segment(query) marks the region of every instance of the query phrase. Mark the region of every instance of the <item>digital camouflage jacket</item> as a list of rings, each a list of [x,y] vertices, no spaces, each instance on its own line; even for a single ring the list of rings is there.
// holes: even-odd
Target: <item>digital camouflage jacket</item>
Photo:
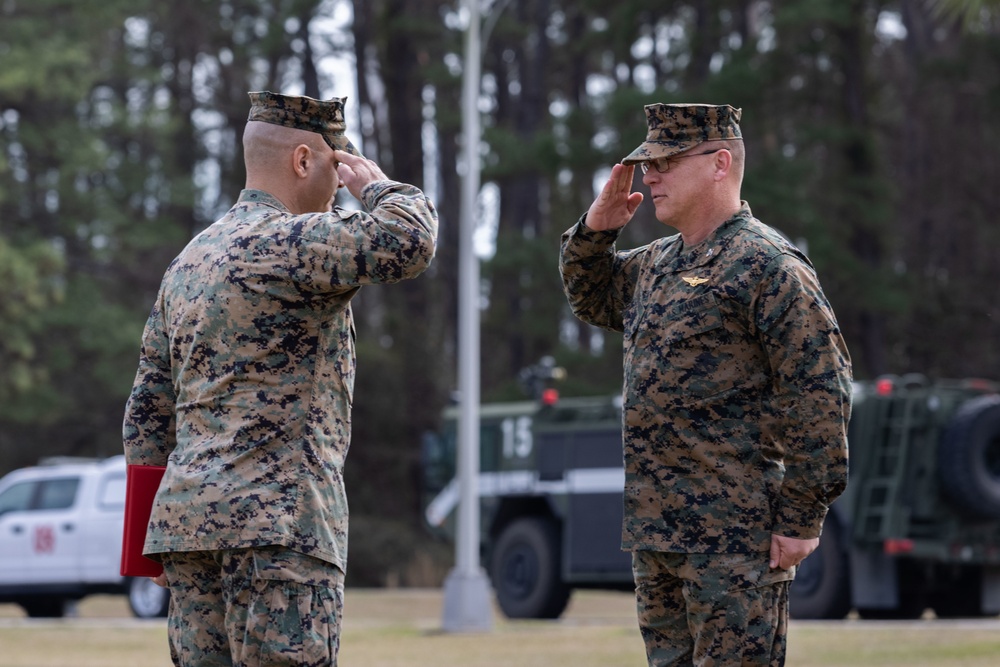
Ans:
[[[346,568],[348,511],[342,472],[350,441],[355,359],[355,337],[350,302],[362,285],[395,282],[418,276],[434,256],[438,221],[433,204],[415,187],[389,180],[369,184],[361,194],[368,212],[339,210],[293,216],[279,200],[263,191],[245,190],[226,215],[193,239],[168,268],[144,332],[137,375],[126,409],[123,432],[128,463],[168,466],[155,500],[145,546],[146,554],[282,545]]]
[[[849,355],[833,313],[808,259],[776,232],[754,218],[744,202],[742,210],[701,243],[687,248],[678,234],[630,251],[615,252],[616,231],[590,231],[581,220],[563,235],[560,265],[567,297],[574,313],[586,322],[624,334],[623,437],[626,478],[623,548],[692,553],[767,552],[772,533],[799,538],[818,537],[829,506],[847,485],[846,430],[850,412],[851,378]]]

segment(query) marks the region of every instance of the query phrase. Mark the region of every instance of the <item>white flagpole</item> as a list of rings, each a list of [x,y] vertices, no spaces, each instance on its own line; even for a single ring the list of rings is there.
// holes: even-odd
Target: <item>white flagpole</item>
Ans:
[[[491,630],[493,625],[492,598],[489,580],[479,561],[480,513],[478,493],[479,452],[480,350],[480,331],[479,298],[480,284],[479,263],[474,251],[473,237],[476,225],[478,192],[480,187],[480,163],[479,148],[481,133],[478,107],[481,61],[479,0],[466,0],[470,22],[466,31],[462,105],[465,173],[462,181],[459,262],[459,375],[460,411],[457,444],[459,488],[460,492],[456,541],[456,565],[449,574],[444,584],[443,629],[447,632],[479,632]]]

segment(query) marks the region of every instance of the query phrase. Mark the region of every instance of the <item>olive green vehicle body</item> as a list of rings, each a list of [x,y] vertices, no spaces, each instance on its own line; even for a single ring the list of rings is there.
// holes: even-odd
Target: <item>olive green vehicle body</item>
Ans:
[[[982,380],[931,381],[912,375],[856,383],[853,412],[849,428],[850,480],[847,489],[830,510],[820,548],[804,562],[792,587],[791,613],[797,618],[841,618],[853,610],[869,618],[911,618],[932,609],[940,616],[984,616],[1000,612],[1000,385]],[[481,553],[502,610],[511,617],[555,617],[562,613],[573,587],[632,587],[630,555],[620,550],[623,482],[620,397],[561,398],[550,404],[537,401],[485,404],[480,411],[480,465]],[[425,442],[424,465],[428,525],[441,535],[453,539],[458,488],[455,472],[458,408],[445,410],[443,430]]]

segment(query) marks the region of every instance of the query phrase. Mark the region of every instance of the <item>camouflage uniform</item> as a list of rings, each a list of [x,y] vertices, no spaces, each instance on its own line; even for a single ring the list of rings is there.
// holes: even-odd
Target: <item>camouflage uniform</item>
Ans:
[[[770,570],[766,554],[685,554],[636,549],[633,556],[639,626],[646,646],[649,664],[657,667],[669,665],[698,665],[702,667],[720,667],[724,665],[782,665],[784,661],[788,615],[788,586],[793,575],[790,571]]]
[[[174,600],[181,601],[182,609],[172,609],[168,621],[171,657],[174,664],[207,667],[235,665],[257,665],[299,667],[325,667],[336,665],[343,608],[344,573],[331,563],[280,547],[213,551],[176,552],[161,555]]]
[[[647,138],[642,144],[622,160],[622,164],[633,165],[652,159],[671,156],[686,151],[703,142],[742,139],[739,123],[743,111],[727,105],[688,104],[652,104],[644,107],[647,124]]]
[[[773,230],[755,219],[745,201],[740,211],[697,245],[687,247],[679,234],[630,251],[616,252],[617,231],[594,231],[585,226],[586,215],[563,235],[560,267],[572,312],[588,323],[624,333],[623,429],[625,470],[623,549],[633,551],[641,622],[651,664],[691,664],[693,650],[698,665],[782,663],[788,583],[794,572],[768,568],[771,533],[798,538],[818,537],[829,506],[847,484],[846,426],[850,410],[850,360],[835,318],[808,259]],[[679,152],[706,141],[739,137],[739,111],[730,107],[682,109],[653,104],[647,108],[650,139],[625,160],[634,163]],[[745,614],[747,625],[731,630],[740,639],[697,649],[691,637],[720,631],[699,623],[720,618],[734,597],[764,586],[777,587],[777,618],[765,622],[765,632],[782,630],[777,638],[760,638],[769,647],[738,659],[723,647],[750,641],[761,632],[760,618]],[[717,606],[696,614],[692,600],[711,594]],[[662,582],[667,573],[684,587],[668,593]]]
[[[282,553],[309,557],[285,569],[297,584],[323,587],[323,605],[338,597],[346,564],[348,510],[342,471],[349,446],[355,365],[355,336],[350,303],[362,285],[397,282],[420,275],[434,256],[438,219],[433,205],[416,186],[385,180],[371,183],[360,194],[367,212],[340,210],[294,216],[277,198],[260,190],[243,190],[233,209],[191,241],[167,269],[143,335],[139,366],[124,420],[124,449],[129,463],[168,466],[153,506],[145,547],[147,555],[163,555],[168,576],[191,561],[179,552],[205,552],[218,563],[230,551],[282,546]],[[320,103],[327,120],[313,129],[285,105],[288,98],[255,93],[250,119],[322,132],[332,146],[344,149],[342,100]],[[260,574],[260,559],[245,560],[235,578]]]

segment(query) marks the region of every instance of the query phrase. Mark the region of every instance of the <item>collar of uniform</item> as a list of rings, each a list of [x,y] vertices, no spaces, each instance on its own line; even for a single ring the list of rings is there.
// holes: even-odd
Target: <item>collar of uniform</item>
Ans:
[[[238,203],[254,203],[269,206],[282,212],[289,213],[288,208],[276,197],[264,191],[253,189],[243,189],[239,196]]]
[[[717,228],[703,241],[694,246],[686,247],[680,244],[674,266],[674,271],[686,271],[706,265],[713,261],[724,252],[730,240],[753,216],[746,201],[741,201],[741,209]]]

